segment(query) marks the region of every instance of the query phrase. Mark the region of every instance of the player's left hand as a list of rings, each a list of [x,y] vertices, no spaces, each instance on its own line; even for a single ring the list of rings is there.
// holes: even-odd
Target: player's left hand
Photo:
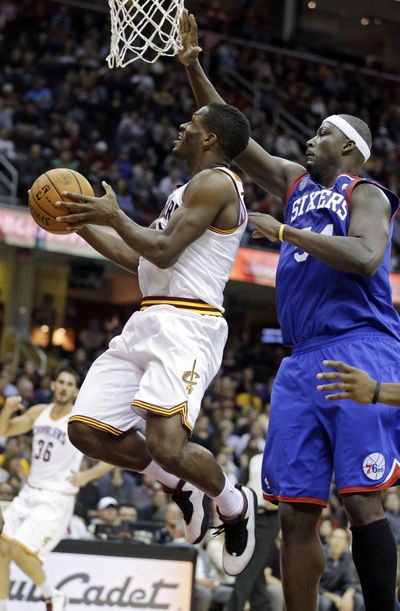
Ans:
[[[280,222],[270,215],[256,212],[249,212],[248,216],[249,220],[249,225],[256,227],[256,231],[252,232],[252,238],[260,238],[265,237],[272,241],[278,241],[279,237],[279,229],[282,223]]]
[[[79,487],[80,488],[85,486],[88,482],[87,478],[83,470],[79,472],[73,473],[73,475],[68,478],[71,483],[75,486]]]
[[[322,363],[325,367],[329,367],[337,370],[334,372],[319,372],[316,377],[320,380],[337,380],[336,382],[317,386],[317,391],[339,391],[332,394],[325,395],[327,400],[347,399],[360,403],[365,404],[371,403],[375,392],[376,382],[366,372],[362,370],[342,362],[336,361],[326,360]]]
[[[112,226],[117,216],[120,211],[115,194],[110,185],[103,181],[102,184],[105,190],[105,194],[100,197],[88,196],[77,193],[65,192],[62,195],[69,199],[66,201],[59,201],[55,203],[56,207],[67,206],[71,213],[64,216],[57,217],[57,221],[64,223],[74,232],[88,225]]]

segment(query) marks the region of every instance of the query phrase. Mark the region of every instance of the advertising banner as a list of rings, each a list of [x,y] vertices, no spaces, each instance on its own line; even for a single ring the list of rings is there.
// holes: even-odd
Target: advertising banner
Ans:
[[[52,552],[46,559],[45,567],[49,580],[69,598],[68,608],[72,611],[102,611],[124,609],[160,610],[171,611],[191,611],[194,564],[194,555],[193,548],[183,549],[163,547],[163,558],[149,557],[141,557],[139,549],[146,548],[146,556],[157,555],[157,546],[137,546],[138,556],[134,557],[135,545],[103,544],[96,542],[88,545],[94,551],[98,549],[100,553]],[[38,611],[43,608],[42,596],[26,575],[13,563],[11,570],[11,591],[9,607],[10,611]],[[131,555],[127,556],[104,555],[108,547],[112,552],[116,545],[122,553],[123,548]],[[87,548],[88,543],[70,542],[77,548]]]
[[[74,256],[102,259],[104,258],[76,234],[60,235],[51,234],[38,227],[27,210],[0,206],[0,243],[27,248],[35,248],[51,252],[58,252]],[[243,247],[239,249],[229,280],[259,284],[274,288],[276,273],[279,257],[279,252],[258,249],[254,248]],[[393,293],[393,300],[394,304],[400,304],[400,273],[392,273],[390,276]],[[104,231],[110,230],[102,227]]]

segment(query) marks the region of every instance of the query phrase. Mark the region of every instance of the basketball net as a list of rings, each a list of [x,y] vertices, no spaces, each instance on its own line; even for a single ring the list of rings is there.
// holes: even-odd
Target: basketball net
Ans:
[[[123,67],[138,59],[151,63],[155,62],[160,56],[174,56],[181,49],[179,27],[179,19],[184,7],[184,0],[108,0],[111,16],[111,36],[110,53],[106,59],[110,68]]]

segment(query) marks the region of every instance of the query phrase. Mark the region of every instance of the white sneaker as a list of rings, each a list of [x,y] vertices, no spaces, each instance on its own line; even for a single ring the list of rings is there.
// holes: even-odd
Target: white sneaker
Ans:
[[[62,592],[56,591],[54,595],[50,598],[45,600],[46,607],[46,611],[63,611],[67,606],[68,602],[68,598]]]
[[[182,511],[185,523],[185,537],[187,542],[193,544],[199,543],[203,538],[207,531],[209,522],[211,499],[201,490],[184,480],[180,480],[177,490],[172,493],[171,497]]]
[[[231,576],[235,576],[239,574],[246,568],[252,557],[255,546],[255,517],[257,505],[257,499],[256,494],[252,489],[236,484],[236,488],[240,490],[244,499],[244,507],[241,515],[237,518],[231,520],[222,518],[223,524],[216,529],[215,536],[225,532],[225,541],[223,551],[223,567],[225,572]]]

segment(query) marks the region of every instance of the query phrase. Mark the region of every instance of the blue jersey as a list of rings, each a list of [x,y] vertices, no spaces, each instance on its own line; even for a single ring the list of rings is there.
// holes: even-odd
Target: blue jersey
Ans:
[[[339,271],[328,266],[314,257],[287,242],[282,244],[276,282],[276,299],[279,321],[282,328],[283,340],[286,345],[295,345],[310,339],[323,336],[334,336],[358,329],[367,328],[374,329],[391,335],[398,339],[400,335],[400,319],[392,304],[389,275],[392,228],[391,224],[390,235],[384,258],[376,273],[370,277]],[[347,236],[349,221],[349,200],[354,187],[362,182],[368,182],[376,185],[386,194],[390,202],[393,217],[399,207],[399,200],[393,193],[373,181],[346,174],[339,175],[330,189],[313,181],[308,173],[294,181],[289,192],[285,214],[285,223],[296,228],[326,235]]]

